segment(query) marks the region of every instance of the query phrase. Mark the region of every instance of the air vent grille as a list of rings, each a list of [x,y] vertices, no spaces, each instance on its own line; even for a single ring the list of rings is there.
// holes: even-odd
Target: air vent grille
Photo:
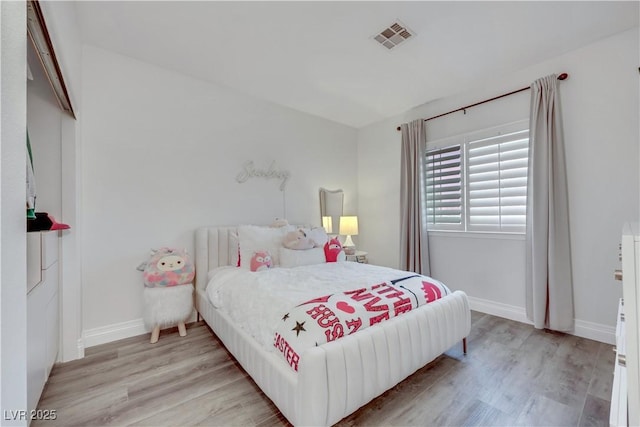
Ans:
[[[373,36],[373,39],[385,47],[390,50],[414,36],[416,34],[399,21],[396,21],[388,27],[384,29],[379,33]]]

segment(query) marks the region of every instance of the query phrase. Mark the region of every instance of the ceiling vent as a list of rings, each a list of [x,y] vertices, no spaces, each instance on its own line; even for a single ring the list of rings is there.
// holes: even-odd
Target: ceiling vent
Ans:
[[[374,35],[373,39],[385,47],[390,50],[401,44],[416,34],[398,20],[388,27],[383,30],[378,34]]]

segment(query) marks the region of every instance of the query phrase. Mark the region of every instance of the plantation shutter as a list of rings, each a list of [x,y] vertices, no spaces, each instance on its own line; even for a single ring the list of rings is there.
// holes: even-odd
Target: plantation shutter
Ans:
[[[467,152],[467,188],[466,195],[467,199],[468,231],[525,232],[526,222],[527,176],[528,165],[529,133],[527,129],[482,139],[470,140],[466,144]]]
[[[460,144],[452,146],[431,150],[426,153],[426,212],[428,228],[436,230],[464,230],[462,215],[462,150]]]

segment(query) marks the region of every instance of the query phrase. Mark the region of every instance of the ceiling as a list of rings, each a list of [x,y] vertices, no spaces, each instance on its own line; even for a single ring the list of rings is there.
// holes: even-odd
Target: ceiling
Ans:
[[[638,1],[494,2],[434,2],[359,1],[351,2],[307,1],[291,2],[247,2],[87,1],[76,3],[84,42],[207,81],[227,86],[256,97],[357,128],[404,112],[416,106],[463,90],[496,76],[505,75],[639,25]],[[372,39],[397,19],[417,34],[391,51]]]

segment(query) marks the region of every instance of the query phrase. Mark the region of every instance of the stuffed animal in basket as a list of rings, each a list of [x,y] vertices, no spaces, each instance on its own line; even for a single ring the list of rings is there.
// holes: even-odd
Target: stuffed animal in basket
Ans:
[[[139,265],[137,269],[143,271],[144,281],[144,317],[145,325],[152,330],[151,341],[152,345],[158,341],[161,328],[173,326],[177,324],[180,336],[186,336],[185,322],[193,312],[193,288],[192,284],[195,274],[194,265],[187,255],[187,251],[164,247],[152,252],[149,260]]]
[[[144,283],[145,287],[168,287],[192,283],[195,275],[194,265],[187,255],[186,250],[182,250],[165,247],[156,250],[152,250],[150,259],[138,266],[138,270],[143,271]]]

